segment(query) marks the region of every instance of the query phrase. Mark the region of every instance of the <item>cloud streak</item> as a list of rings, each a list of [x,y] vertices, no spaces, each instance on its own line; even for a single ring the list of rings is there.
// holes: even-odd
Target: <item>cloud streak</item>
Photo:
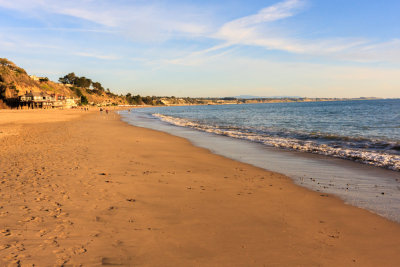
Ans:
[[[74,55],[83,57],[87,57],[94,58],[104,60],[118,60],[119,58],[119,57],[112,55],[108,55],[98,54],[83,52],[76,52],[72,54]]]
[[[16,0],[12,1],[4,0],[0,0],[0,7],[15,10],[31,16],[38,17],[44,13],[51,14],[61,15],[78,19],[82,21],[82,23],[87,22],[93,23],[99,27],[104,27],[106,30],[119,32],[130,37],[136,41],[143,41],[166,40],[175,35],[184,36],[201,36],[207,31],[207,27],[206,19],[199,16],[198,11],[192,9],[182,10],[178,8],[174,8],[169,10],[162,6],[150,2],[145,4],[127,3],[118,5],[111,1],[80,1],[76,0],[64,1],[42,0]]]
[[[228,54],[237,47],[245,46],[250,47],[259,47],[272,51],[283,51],[291,54],[312,56],[324,59],[355,62],[377,62],[400,63],[400,40],[396,39],[380,41],[376,41],[361,37],[347,38],[336,37],[307,39],[297,37],[303,35],[294,29],[277,28],[276,22],[294,17],[305,9],[310,0],[285,0],[261,9],[257,12],[228,21],[223,22],[217,25],[213,17],[195,6],[185,7],[176,4],[172,7],[166,6],[156,2],[115,2],[103,0],[95,1],[80,1],[76,0],[64,1],[42,0],[0,0],[0,7],[14,10],[36,17],[44,13],[49,15],[45,20],[50,21],[48,26],[42,29],[58,29],[65,32],[84,32],[100,34],[111,34],[122,35],[133,43],[160,44],[160,50],[164,42],[172,40],[185,40],[194,43],[208,40],[215,45],[197,50],[186,46],[177,57],[159,60],[166,64],[197,65]],[[52,25],[53,14],[80,20],[78,26],[74,24],[71,28]],[[91,57],[101,59],[117,59],[117,56],[107,56],[91,55]],[[10,45],[3,42],[4,46]]]
[[[252,27],[258,25],[262,23],[271,22],[279,20],[293,16],[297,11],[304,6],[304,2],[297,0],[288,0],[262,9],[256,14],[243,17],[229,22],[224,24],[219,31],[218,35],[231,37],[231,31],[237,32],[238,31],[248,31]]]
[[[293,37],[279,29],[274,28],[273,23],[277,21],[292,17],[299,13],[306,6],[306,2],[301,0],[287,0],[262,9],[255,14],[246,16],[227,22],[220,27],[212,34],[207,37],[223,42],[215,46],[195,52],[181,59],[171,60],[170,63],[175,63],[186,62],[183,64],[189,64],[182,59],[189,59],[199,55],[205,56],[209,53],[235,45],[260,47],[270,50],[284,51],[295,54],[315,56],[330,59],[359,62],[385,62],[400,63],[400,41],[396,39],[378,43],[372,41],[364,38],[342,38],[338,37],[319,39],[304,39]]]

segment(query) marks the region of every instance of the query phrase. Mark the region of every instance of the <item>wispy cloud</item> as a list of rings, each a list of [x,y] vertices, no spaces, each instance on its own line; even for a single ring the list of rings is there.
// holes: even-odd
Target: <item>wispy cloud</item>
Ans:
[[[257,14],[247,16],[225,23],[218,31],[215,35],[216,38],[224,39],[233,42],[238,42],[236,43],[244,42],[249,39],[254,39],[257,33],[257,27],[262,24],[279,20],[293,16],[298,11],[304,6],[303,2],[299,0],[288,0],[283,2],[282,2],[260,10]]]
[[[189,46],[184,48],[176,55],[159,59],[162,64],[197,65],[228,54],[240,46],[259,47],[269,50],[284,51],[291,54],[306,55],[334,60],[357,62],[391,62],[400,63],[400,39],[376,41],[361,36],[347,37],[335,36],[319,38],[300,38],[304,33],[294,27],[289,30],[282,25],[278,28],[276,24],[280,21],[292,18],[307,8],[312,0],[285,0],[263,8],[256,12],[228,21],[217,24],[214,17],[197,6],[192,6],[177,4],[166,6],[161,2],[147,1],[131,1],[83,0],[56,1],[50,0],[0,0],[0,7],[15,10],[36,17],[44,17],[47,13],[50,23],[42,30],[56,30],[64,32],[91,32],[99,34],[103,33],[120,35],[135,43],[162,44],[157,48],[164,50],[162,43],[169,40],[182,40],[194,43],[208,41],[213,44],[208,47],[196,50]],[[70,28],[58,25],[58,21],[51,23],[53,14],[75,19]],[[100,53],[93,54],[80,52],[79,56],[90,57],[101,59],[117,59],[123,56],[104,56]],[[3,40],[3,46],[11,45]],[[154,58],[146,60],[154,63]]]
[[[365,42],[364,45],[361,45],[352,49],[343,50],[336,54],[336,57],[342,59],[346,60],[350,60],[360,62],[383,62],[400,63],[400,39],[393,39],[388,41],[382,42]]]
[[[116,31],[130,37],[138,42],[152,40],[165,40],[174,35],[185,36],[197,36],[202,35],[206,32],[208,27],[205,19],[200,17],[196,9],[188,9],[182,10],[176,7],[169,9],[158,4],[149,2],[140,4],[136,2],[127,2],[116,4],[111,1],[80,1],[76,0],[64,1],[42,0],[16,0],[12,1],[4,0],[0,0],[0,7],[16,10],[32,16],[38,16],[38,14],[55,14],[67,16],[93,23],[110,31]]]
[[[104,60],[116,60],[120,58],[118,56],[110,55],[96,54],[84,52],[76,52],[72,54],[78,56],[94,58]]]
[[[377,43],[362,37],[346,38],[338,37],[306,39],[302,39],[298,37],[294,37],[285,30],[275,28],[273,24],[274,22],[292,17],[302,11],[306,5],[306,1],[300,0],[287,0],[262,9],[257,13],[246,16],[227,22],[217,29],[212,34],[206,37],[221,41],[221,43],[210,48],[192,52],[191,54],[179,59],[169,61],[175,64],[188,64],[186,59],[194,58],[201,55],[206,57],[208,53],[227,48],[236,45],[261,47],[270,50],[284,51],[295,54],[311,55],[316,56],[349,61],[362,62],[393,62],[400,63],[400,40],[391,40]],[[193,63],[200,62],[196,59]]]

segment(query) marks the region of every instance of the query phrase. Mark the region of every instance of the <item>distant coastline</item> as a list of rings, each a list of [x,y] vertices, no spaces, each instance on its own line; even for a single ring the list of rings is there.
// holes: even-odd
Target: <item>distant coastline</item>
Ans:
[[[46,77],[38,77],[34,75],[30,75],[22,68],[5,58],[0,58],[0,109],[61,109],[76,108],[79,106],[91,106],[95,107],[110,106],[166,106],[189,105],[213,105],[236,104],[271,103],[334,101],[375,100],[384,98],[370,97],[348,98],[316,98],[292,96],[281,96],[263,97],[247,95],[243,95],[235,97],[186,97],[164,96],[142,96],[138,94],[128,93],[125,95],[118,95],[103,87],[100,82],[95,82],[88,78],[84,77],[79,77],[72,72],[60,78],[58,82],[51,81]]]
[[[383,99],[385,98],[370,97],[348,98],[320,98],[298,97],[287,97],[277,98],[273,97],[271,98],[267,97],[253,98],[240,98],[234,97],[212,98],[206,98],[208,97],[200,98],[181,98],[161,97],[160,100],[164,105],[187,104],[203,104],[207,105],[230,104],[241,104],[264,103],[278,103],[301,102],[311,102],[334,101],[351,101],[370,100],[374,100]]]

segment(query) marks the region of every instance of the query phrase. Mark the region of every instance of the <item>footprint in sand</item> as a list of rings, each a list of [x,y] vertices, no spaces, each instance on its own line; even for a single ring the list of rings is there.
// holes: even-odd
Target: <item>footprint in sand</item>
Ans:
[[[52,237],[54,238],[50,238],[44,241],[45,244],[50,245],[54,245],[52,246],[58,247],[59,245],[57,239],[57,237]]]
[[[5,245],[0,245],[0,251],[5,250],[11,247],[11,245],[9,244],[3,244]]]
[[[43,229],[39,231],[38,236],[41,237],[45,236],[48,232],[47,229]]]
[[[36,196],[35,201],[40,202],[46,200],[46,198],[44,197],[37,197]]]
[[[70,256],[66,255],[61,254],[63,255],[58,255],[56,256],[57,258],[55,267],[56,266],[65,266],[66,262],[67,264],[70,259]]]
[[[53,250],[53,252],[56,256],[57,260],[57,265],[55,266],[63,266],[70,260],[71,256],[67,253],[66,249],[55,249],[57,250]]]
[[[24,211],[28,212],[32,210],[27,206],[21,206],[20,209],[22,210],[26,210]]]
[[[87,250],[84,246],[79,246],[72,248],[72,250],[73,254],[78,255],[82,254],[88,251]]]
[[[20,262],[21,262],[19,258],[18,260],[18,255],[9,255],[4,258],[6,259],[11,263],[9,264],[14,264],[12,265],[8,265],[11,266],[21,266]]]
[[[27,217],[21,221],[19,222],[34,222],[38,223],[43,222],[43,218],[32,216],[28,216],[30,217]]]
[[[0,229],[0,233],[4,236],[10,236],[11,234],[11,233],[10,229],[2,229],[1,231]]]
[[[70,220],[63,220],[62,222],[67,225],[72,225],[75,223]]]

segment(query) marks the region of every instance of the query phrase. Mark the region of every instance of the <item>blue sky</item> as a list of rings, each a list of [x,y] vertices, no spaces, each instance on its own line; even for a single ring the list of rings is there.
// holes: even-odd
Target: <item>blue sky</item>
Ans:
[[[44,0],[0,0],[0,57],[6,57],[24,68],[31,74],[48,77],[53,80],[70,72],[98,81],[115,92],[124,94],[192,96],[232,96],[246,94],[261,96],[355,97],[365,96],[388,97],[400,97],[400,1],[339,0],[227,1],[150,1],[116,1],[72,0],[66,1]]]

